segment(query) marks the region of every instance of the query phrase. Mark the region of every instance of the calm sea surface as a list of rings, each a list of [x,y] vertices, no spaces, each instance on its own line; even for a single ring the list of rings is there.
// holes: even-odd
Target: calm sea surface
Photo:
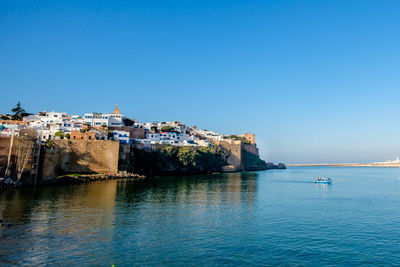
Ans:
[[[33,192],[27,189],[0,193],[0,218],[13,225],[0,228],[0,265],[48,265],[89,266],[174,265],[291,265],[313,266],[328,265],[394,265],[400,263],[400,169],[394,168],[306,167],[291,167],[286,170],[208,175],[188,177],[167,177],[146,181],[112,181],[70,186],[40,188]],[[335,180],[331,186],[313,184],[313,178],[317,176],[330,176]]]

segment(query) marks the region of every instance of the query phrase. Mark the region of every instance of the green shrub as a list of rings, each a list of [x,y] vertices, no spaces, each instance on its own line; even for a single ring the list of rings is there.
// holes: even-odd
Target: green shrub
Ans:
[[[178,152],[177,156],[181,165],[185,167],[195,167],[196,165],[196,151],[193,150],[188,147],[180,147],[178,151]]]
[[[174,127],[170,126],[163,126],[161,129],[161,131],[165,132],[169,132],[175,129]]]
[[[65,134],[64,132],[60,131],[59,131],[55,133],[55,137],[60,137],[62,140],[64,138]]]
[[[54,149],[56,146],[54,140],[48,140],[45,145],[46,148],[49,149]]]
[[[163,150],[164,154],[165,153],[167,157],[172,158],[176,157],[177,155],[177,148],[170,145],[167,145]]]
[[[229,139],[238,140],[242,142],[247,144],[251,144],[251,142],[244,137],[240,137],[236,135],[229,135],[228,137]]]

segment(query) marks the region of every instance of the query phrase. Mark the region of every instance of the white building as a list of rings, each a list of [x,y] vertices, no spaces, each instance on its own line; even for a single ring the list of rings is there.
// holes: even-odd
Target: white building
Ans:
[[[164,127],[171,127],[173,128],[168,130],[170,131],[174,131],[180,133],[185,133],[187,129],[187,126],[178,121],[171,121],[169,122],[149,122],[141,124],[140,123],[136,123],[137,127],[141,127],[147,130],[148,131],[152,131],[156,128],[159,131],[164,131],[163,128]]]
[[[67,113],[63,112],[57,112],[51,111],[53,112],[43,112],[39,113],[40,120],[48,125],[55,124],[62,124],[64,120],[67,120]]]
[[[29,126],[30,128],[39,129],[47,128],[51,126],[57,125],[63,127],[71,127],[73,123],[72,122],[66,112],[57,112],[51,111],[53,112],[41,112],[37,115],[30,115],[24,118],[23,120],[29,122]]]
[[[157,124],[158,130],[162,130],[163,127],[173,127],[173,129],[171,130],[176,131],[181,133],[185,133],[187,129],[187,126],[179,121],[170,121],[168,122],[158,122]]]
[[[178,133],[174,132],[158,132],[160,133],[147,132],[146,135],[146,139],[151,140],[149,141],[161,142],[166,141],[178,142],[180,141],[180,137]],[[169,143],[171,142],[167,142]]]
[[[123,120],[124,116],[120,114],[114,114],[110,113],[109,116],[108,126],[115,127],[119,127],[124,126]]]
[[[63,121],[65,122],[61,125],[60,126],[60,131],[66,132],[71,132],[73,130],[81,130],[83,125],[83,124],[78,122],[72,121]]]
[[[127,131],[114,130],[112,131],[114,140],[118,140],[120,143],[121,144],[129,144],[130,142],[130,133]]]
[[[202,136],[208,139],[219,141],[223,139],[224,139],[224,135],[207,130],[198,130],[197,133]]]
[[[153,127],[159,128],[158,127],[158,123],[156,122],[149,122],[142,124],[138,124],[139,128],[141,126],[143,128],[148,131],[151,131]]]
[[[92,126],[108,126],[109,119],[108,114],[98,113],[86,113],[84,116],[84,124],[86,124]]]
[[[207,142],[199,139],[192,135],[187,134],[185,133],[181,134],[177,132],[157,132],[159,133],[151,132],[147,132],[146,135],[146,139],[144,140],[148,140],[151,144],[170,144],[180,146],[195,146],[199,145],[200,146],[207,146],[208,144]]]
[[[72,116],[71,115],[70,121],[74,124],[78,124],[83,125],[84,123],[84,118],[76,115]]]
[[[49,126],[48,125],[48,124],[39,119],[40,120],[29,121],[29,127],[32,128],[37,129],[41,129]]]
[[[36,137],[43,143],[44,143],[51,139],[54,139],[55,135],[55,133],[62,131],[61,128],[61,126],[57,125],[52,125],[46,129],[40,129],[36,130]]]
[[[118,105],[117,104],[115,109],[113,113],[107,113],[109,114],[101,113],[86,113],[84,116],[83,120],[84,124],[87,124],[91,126],[102,126],[115,127],[119,127],[124,126],[123,121],[124,117],[120,112]]]
[[[39,115],[32,115],[34,114],[23,117],[23,121],[32,122],[37,121],[41,119]]]

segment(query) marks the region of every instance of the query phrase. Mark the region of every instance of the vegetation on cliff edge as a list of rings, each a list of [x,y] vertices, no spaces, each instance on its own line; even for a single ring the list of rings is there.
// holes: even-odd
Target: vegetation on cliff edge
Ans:
[[[207,147],[203,147],[199,148],[186,146],[182,147],[168,146],[168,145],[153,151],[149,151],[138,149],[133,149],[133,155],[131,161],[132,171],[139,173],[150,175],[181,174],[212,173],[220,170],[222,165],[224,165],[223,155],[223,151]]]

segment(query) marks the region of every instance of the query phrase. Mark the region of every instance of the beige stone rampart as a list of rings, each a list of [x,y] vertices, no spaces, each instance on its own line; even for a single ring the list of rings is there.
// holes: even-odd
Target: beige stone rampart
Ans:
[[[227,166],[223,167],[222,171],[240,171],[244,169],[243,153],[242,148],[242,143],[240,140],[236,140],[224,139],[226,140],[216,141],[213,143],[218,146],[219,146],[224,149],[227,153],[226,154],[226,158]]]
[[[119,142],[114,141],[96,140],[55,140],[53,144],[52,143],[53,148],[43,150],[41,165],[41,175],[43,179],[70,173],[117,173],[118,169],[119,146]]]
[[[259,151],[256,145],[257,144],[249,144],[243,143],[243,149],[246,150],[246,151],[256,155],[259,155]]]

